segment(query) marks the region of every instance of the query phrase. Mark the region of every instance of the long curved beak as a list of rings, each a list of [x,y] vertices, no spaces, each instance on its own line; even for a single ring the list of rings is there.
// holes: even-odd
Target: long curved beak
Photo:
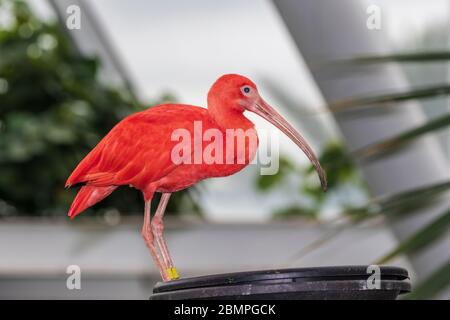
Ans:
[[[322,168],[319,161],[311,148],[301,134],[292,127],[279,113],[261,98],[260,97],[255,105],[255,110],[251,110],[275,126],[279,129],[295,143],[305,154],[309,159],[315,168],[318,174],[321,184],[323,190],[326,191],[327,189],[327,184],[326,173]]]

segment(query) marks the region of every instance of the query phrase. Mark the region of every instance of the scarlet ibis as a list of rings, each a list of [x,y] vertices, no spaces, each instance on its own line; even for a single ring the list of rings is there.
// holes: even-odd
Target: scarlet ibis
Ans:
[[[164,104],[130,115],[118,123],[77,166],[66,182],[66,187],[82,184],[67,214],[72,218],[108,196],[120,185],[127,185],[142,191],[145,203],[144,220],[141,233],[164,281],[172,280],[179,277],[163,236],[163,216],[170,197],[172,193],[186,188],[206,178],[227,176],[238,172],[250,163],[255,155],[258,144],[250,144],[247,138],[241,151],[234,142],[239,138],[229,133],[238,130],[256,134],[253,123],[244,116],[245,111],[254,112],[277,127],[293,141],[306,155],[315,167],[324,191],[328,188],[325,173],[313,151],[301,135],[273,108],[261,98],[255,84],[249,79],[241,75],[229,74],[220,77],[210,88],[207,98],[207,108],[181,104]],[[188,160],[198,146],[205,152],[209,145],[206,141],[196,142],[189,142],[188,148],[174,153],[173,150],[180,147],[180,139],[174,139],[174,132],[181,130],[195,136],[199,122],[203,131],[210,129],[222,134],[226,143],[216,144],[216,149],[210,154],[219,156],[219,160],[233,154],[227,161],[174,161],[174,154]],[[151,220],[151,201],[155,192],[162,193],[155,215]],[[215,135],[215,143],[221,140]]]

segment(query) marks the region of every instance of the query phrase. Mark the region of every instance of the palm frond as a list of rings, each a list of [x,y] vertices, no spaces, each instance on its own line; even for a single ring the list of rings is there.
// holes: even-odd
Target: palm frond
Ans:
[[[406,296],[406,299],[424,299],[429,298],[434,296],[450,284],[450,259],[447,262],[424,281],[419,284],[411,293]]]
[[[439,62],[443,61],[450,60],[450,51],[438,51],[434,52],[424,52],[404,53],[392,54],[388,55],[370,56],[364,56],[358,57],[351,59],[342,61],[342,62],[356,64],[354,63],[363,64],[374,63],[397,62],[405,63],[414,62],[426,63],[431,62]]]
[[[442,129],[450,125],[450,113],[437,118],[417,127],[407,131],[395,137],[379,142],[373,144],[362,148],[354,152],[356,156],[361,158],[372,157],[392,150],[401,146],[402,145],[415,139],[422,135]]]
[[[402,92],[397,92],[365,97],[354,98],[338,101],[329,105],[328,107],[331,112],[335,113],[354,110],[355,109],[363,107],[369,107],[373,105],[380,105],[391,103],[395,103],[415,99],[436,98],[436,97],[450,94],[450,85],[434,85],[414,89]]]
[[[400,243],[397,247],[377,261],[376,264],[383,264],[387,262],[400,254],[405,254],[410,253],[417,250],[429,245],[432,243],[449,230],[450,222],[450,209],[449,209],[441,215],[423,228],[418,231],[409,238]]]
[[[407,209],[409,212],[411,207],[417,208],[423,205],[428,205],[428,201],[435,201],[437,197],[442,195],[450,190],[450,181],[445,181],[439,183],[428,185],[392,195],[384,198],[376,202],[380,205],[380,210],[383,214],[388,215],[403,214]]]
[[[342,222],[343,219],[347,220],[349,216],[352,218],[350,222],[339,226],[302,248],[294,255],[289,260],[290,263],[296,262],[308,254],[318,249],[327,244],[343,232],[364,222],[369,219],[377,218],[382,214],[388,216],[395,217],[402,214],[412,213],[416,209],[429,204],[429,203],[450,190],[450,180],[438,183],[424,186],[403,192],[397,193],[393,195],[386,196],[371,200],[367,205],[357,208],[347,209],[339,215],[335,222]],[[369,208],[376,208],[374,211]]]

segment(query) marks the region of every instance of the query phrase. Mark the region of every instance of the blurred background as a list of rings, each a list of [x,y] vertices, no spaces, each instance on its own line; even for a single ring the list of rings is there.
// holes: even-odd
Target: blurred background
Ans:
[[[0,0],[0,298],[112,299],[147,299],[159,275],[140,235],[144,207],[139,191],[125,187],[71,222],[65,215],[77,191],[64,189],[65,180],[77,164],[115,124],[127,115],[167,101],[206,106],[206,94],[211,84],[223,73],[240,73],[255,81],[262,95],[302,132],[319,156],[329,178],[329,193],[322,193],[307,159],[290,140],[280,135],[280,170],[276,175],[262,176],[256,164],[230,177],[207,180],[172,197],[166,218],[167,241],[182,277],[257,269],[379,263],[406,267],[412,275],[414,292],[408,298],[450,298],[450,147],[449,143],[450,43],[450,6],[447,0],[419,1],[310,0],[210,1],[28,0]],[[67,266],[78,265],[82,271],[81,290],[67,290]],[[253,115],[247,115],[262,130],[271,126]],[[78,27],[73,20],[78,11],[80,20]]]

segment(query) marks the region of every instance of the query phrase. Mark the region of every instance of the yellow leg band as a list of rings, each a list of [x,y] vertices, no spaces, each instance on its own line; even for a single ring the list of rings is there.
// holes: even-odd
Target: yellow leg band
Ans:
[[[166,269],[169,279],[172,280],[179,279],[179,275],[175,267],[170,267],[172,268],[168,268]]]

